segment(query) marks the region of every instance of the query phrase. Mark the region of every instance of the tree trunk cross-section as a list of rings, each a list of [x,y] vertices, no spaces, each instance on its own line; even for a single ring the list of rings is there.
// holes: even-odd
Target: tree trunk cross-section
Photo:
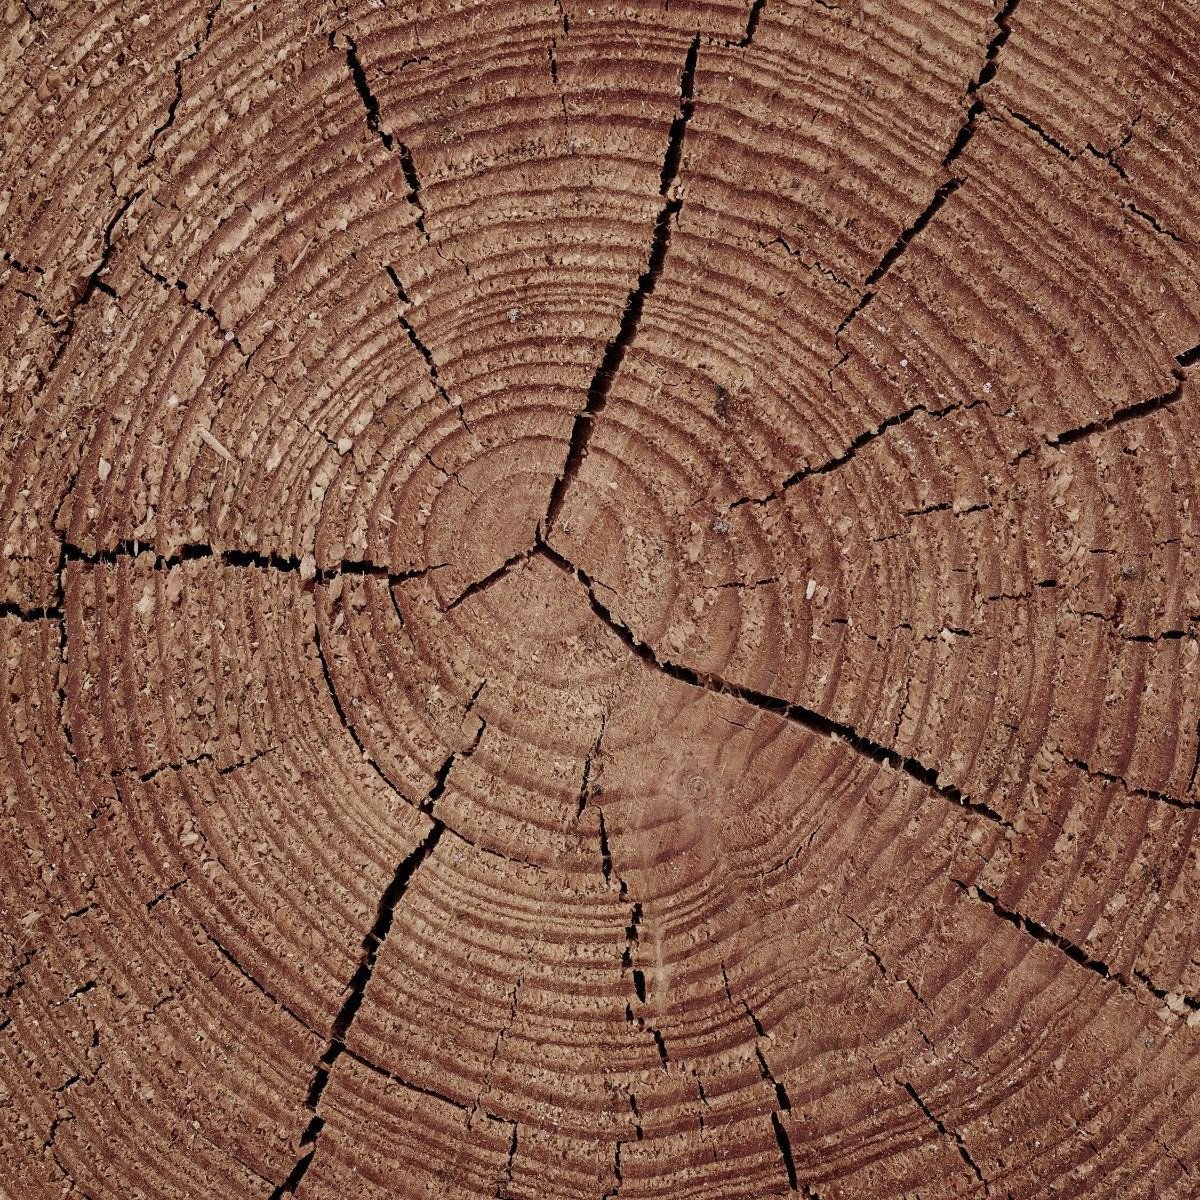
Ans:
[[[452,0],[0,0],[0,669],[0,1195],[9,1200],[440,1198],[522,1200],[1200,1196],[1200,10],[1187,0],[631,0],[629,4]]]

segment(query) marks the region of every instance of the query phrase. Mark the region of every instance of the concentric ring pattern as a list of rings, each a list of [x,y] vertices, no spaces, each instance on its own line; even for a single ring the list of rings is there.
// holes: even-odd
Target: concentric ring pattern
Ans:
[[[1190,1197],[1200,1185],[1200,469],[1200,16],[1188,0],[763,0],[621,5],[430,0],[426,4],[12,0],[2,10],[0,610],[3,990],[0,1005],[0,1194],[6,1197],[595,1198]]]

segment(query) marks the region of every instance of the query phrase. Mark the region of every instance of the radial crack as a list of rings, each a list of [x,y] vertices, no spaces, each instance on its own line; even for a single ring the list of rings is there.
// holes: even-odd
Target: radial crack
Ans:
[[[1053,446],[1063,446],[1072,444],[1096,434],[1101,434],[1127,423],[1153,414],[1174,404],[1182,398],[1184,387],[1188,377],[1185,371],[1200,360],[1200,345],[1175,355],[1175,364],[1170,371],[1175,385],[1169,390],[1159,395],[1121,408],[1106,418],[1100,419],[1045,438],[1046,443]]]
[[[15,602],[2,602],[0,606],[0,617],[13,617],[23,622],[34,622],[42,620],[63,620],[63,609],[57,604],[27,608]]]
[[[835,346],[841,351],[840,339],[843,332],[877,295],[877,286],[892,268],[914,238],[922,232],[964,181],[959,175],[952,175],[936,188],[927,204],[911,224],[900,233],[867,278],[860,298],[838,325],[834,335]],[[943,168],[951,166],[963,153],[975,134],[979,118],[985,110],[985,104],[976,94],[993,78],[999,66],[999,54],[1011,35],[1011,21],[1020,0],[1006,0],[993,18],[997,31],[986,47],[984,63],[975,78],[968,82],[965,93],[967,98],[973,98],[962,123],[942,160]]]
[[[987,1193],[988,1183],[979,1167],[971,1155],[962,1136],[958,1131],[949,1129],[943,1121],[937,1118],[910,1082],[904,1082],[902,1086],[906,1092],[943,1137],[950,1138],[954,1143],[960,1156]]]
[[[514,1120],[511,1124],[510,1138],[503,1178],[497,1183],[495,1194],[496,1200],[507,1200],[513,1177],[515,1160],[518,1150],[518,1122]]]
[[[631,906],[629,922],[625,929],[625,942],[620,958],[622,979],[629,972],[633,991],[633,999],[626,1002],[625,1017],[628,1026],[644,1033],[649,1033],[654,1043],[663,1069],[669,1069],[669,1056],[664,1036],[659,1028],[648,1022],[645,1016],[634,1012],[633,1001],[644,1007],[647,999],[645,972],[634,963],[634,951],[640,940],[640,926],[643,919],[643,904],[635,901]],[[599,818],[603,873],[606,884],[611,884],[614,875],[604,816],[601,810]],[[620,899],[628,899],[628,885],[622,876],[615,875]],[[638,1111],[634,1103],[635,1116]]]
[[[598,734],[584,762],[578,798],[578,815],[582,815],[592,794],[592,774],[599,757],[603,742],[606,724],[607,714],[602,714]]]
[[[606,406],[610,392],[627,352],[637,333],[647,299],[654,291],[664,265],[670,241],[672,223],[682,208],[682,198],[670,196],[679,173],[685,136],[694,111],[694,86],[700,39],[698,33],[689,46],[679,83],[680,103],[671,127],[661,172],[659,194],[666,199],[656,218],[645,267],[627,298],[616,334],[608,343],[589,386],[585,405],[576,415],[570,437],[565,462],[552,487],[541,529],[546,537],[553,530],[570,487],[586,455],[596,419]]]
[[[401,571],[367,560],[346,559],[328,568],[319,568],[308,558],[236,549],[219,550],[206,543],[187,543],[170,555],[156,554],[150,568],[155,571],[170,571],[189,561],[211,559],[234,568],[272,570],[288,573],[297,572],[304,579],[321,584],[327,583],[340,576],[362,576],[385,579],[392,585],[400,584],[444,568],[448,563],[431,564]],[[91,566],[114,565],[121,559],[132,559],[151,552],[151,548],[135,540],[123,540],[112,547],[89,553],[68,540],[63,543],[63,560]],[[55,606],[47,610],[53,614],[58,611]]]
[[[435,776],[434,781],[425,799],[420,806],[422,811],[431,815],[438,801],[445,792],[451,771],[458,762],[471,757],[481,742],[487,727],[487,722],[481,718],[476,732],[471,742],[464,749],[452,751],[444,760]],[[464,718],[471,713],[486,684],[486,679],[477,688],[464,707]]]
[[[107,271],[115,246],[116,230],[134,204],[144,193],[145,189],[138,189],[122,201],[102,230],[100,258],[78,292],[67,313],[60,338],[41,378],[43,383],[53,372],[72,340],[81,311],[90,302],[96,291],[115,298],[116,292],[101,278]]]
[[[446,607],[446,611],[453,610],[475,595],[486,590],[506,577],[516,567],[528,560],[535,552],[535,547],[528,547],[511,555],[497,567],[481,578],[467,585]]]
[[[403,795],[371,754],[347,714],[336,687],[321,635],[319,621],[314,625],[314,644],[327,691],[337,716],[362,758],[388,790],[394,793],[407,803],[412,804],[408,797]]]
[[[789,1189],[794,1192],[799,1191],[798,1177],[789,1136],[778,1111],[773,1111],[770,1116],[770,1121],[782,1158],[787,1178]]]
[[[737,699],[759,710],[771,713],[828,738],[841,740],[865,758],[908,775],[951,802],[1006,829],[1012,829],[1011,823],[997,811],[982,801],[970,799],[956,786],[939,782],[939,771],[865,736],[848,724],[826,716],[805,706],[659,657],[652,647],[636,636],[596,595],[595,584],[589,575],[544,541],[539,541],[538,550],[548,561],[579,582],[587,593],[593,611],[631,652],[654,670],[688,685]]]
[[[366,1069],[413,1093],[425,1096],[455,1108],[466,1114],[472,1111],[472,1107],[436,1089],[418,1084],[377,1063],[360,1052],[346,1047],[343,1052],[346,1057]],[[484,1109],[485,1116],[493,1116]]]
[[[1011,20],[1021,0],[1005,0],[1004,4],[995,14],[993,18],[997,31],[986,47],[984,62],[977,76],[968,83],[965,95],[969,98],[974,98],[967,111],[965,119],[942,162],[942,166],[948,166],[960,156],[975,133],[979,116],[985,111],[985,104],[976,96],[980,89],[994,77],[999,67],[999,55],[1011,35]]]
[[[776,1078],[770,1067],[760,1045],[767,1037],[764,1027],[747,1002],[743,1001],[743,1008],[754,1029],[756,1036],[755,1053],[763,1080],[769,1084],[775,1093],[779,1111],[790,1111],[790,1100],[784,1084]]]
[[[786,491],[810,477],[828,473],[850,462],[861,449],[894,428],[902,425],[921,413],[940,418],[961,407],[962,403],[955,403],[939,410],[930,410],[926,405],[918,403],[856,436],[842,453],[815,467],[804,467],[792,474],[770,493],[761,497],[742,497],[732,502],[728,507],[730,511],[746,504],[761,506],[776,500]]]
[[[1077,155],[1035,121],[1025,114],[1006,105],[1001,105],[1002,109],[1013,119],[1030,130],[1056,152],[1074,164],[1077,160]]]
[[[601,1200],[614,1200],[618,1197],[622,1181],[621,1155],[623,1143],[620,1139],[614,1143],[614,1151],[612,1167],[614,1186],[603,1194]]]
[[[794,1192],[799,1191],[799,1182],[789,1135],[780,1114],[791,1111],[790,1099],[784,1084],[775,1077],[762,1050],[762,1042],[768,1038],[764,1026],[747,1001],[742,1000],[742,1010],[754,1029],[756,1039],[754,1049],[762,1079],[770,1085],[775,1094],[777,1107],[770,1115],[770,1123],[778,1145],[788,1181],[789,1189]],[[725,963],[721,961],[720,968],[725,993],[730,1004],[736,1007]],[[811,1200],[815,1200],[815,1193],[805,1184],[805,1194]],[[700,1088],[701,1099],[705,1099],[702,1087]]]
[[[574,153],[574,147],[569,114],[566,101],[566,96],[559,78],[557,55],[557,37],[551,36],[548,47],[548,54],[550,70],[552,81],[558,93],[563,124],[564,138],[569,152]]]
[[[613,874],[613,864],[610,844],[608,838],[604,814],[602,809],[599,813],[599,838],[602,874],[606,884],[611,882]],[[620,888],[620,893],[623,898],[626,894],[626,885],[618,876],[618,881]]]
[[[222,0],[217,0],[206,12],[206,22],[204,30],[194,44],[192,51],[174,63],[174,95],[168,106],[166,120],[153,131],[147,146],[146,156],[138,163],[139,168],[144,168],[154,161],[156,156],[156,146],[159,140],[175,123],[178,108],[183,98],[183,68],[199,55],[211,36],[215,18],[221,6]]]
[[[841,320],[834,333],[834,344],[841,350],[840,339],[844,331],[873,300],[877,294],[877,286],[904,252],[914,237],[924,230],[954,192],[962,186],[963,180],[953,176],[938,187],[925,207],[908,227],[902,230],[866,280],[864,289],[856,303]]]
[[[1133,786],[1121,776],[1102,770],[1092,768],[1089,764],[1082,760],[1071,758],[1060,749],[1060,753],[1065,762],[1090,777],[1119,785],[1130,795],[1145,797],[1185,811],[1195,811],[1200,809],[1200,802],[1188,801],[1158,790]]]
[[[882,957],[872,945],[866,928],[852,915],[843,913],[847,920],[854,925],[861,935],[866,953],[870,957],[884,981],[890,983],[903,983],[916,1003],[932,1014],[927,1004],[911,981],[906,978],[901,979],[887,967]],[[925,1034],[917,1025],[918,1031],[927,1045],[933,1046]]]
[[[304,1018],[257,978],[214,934],[201,923],[200,928],[218,953],[253,987],[273,1004],[315,1037],[319,1036]],[[167,890],[163,896],[179,887],[185,881],[181,881]],[[147,905],[147,911],[151,911],[157,902],[157,898]]]
[[[288,1176],[271,1194],[270,1200],[279,1200],[283,1195],[293,1194],[313,1161],[324,1122],[319,1113],[320,1103],[334,1067],[346,1049],[345,1039],[356,1018],[373,975],[379,953],[391,930],[397,905],[401,902],[416,872],[433,853],[445,830],[441,821],[433,820],[423,840],[398,864],[390,881],[379,898],[375,919],[362,941],[362,949],[358,965],[347,985],[347,995],[333,1021],[325,1049],[313,1071],[308,1088],[306,1107],[312,1116],[301,1138],[302,1152]]]
[[[408,319],[406,313],[402,311],[399,317],[400,323],[410,343],[424,361],[430,381],[439,395],[448,405],[456,410],[464,427],[469,430],[470,426],[465,417],[463,405],[450,396],[440,377],[439,371],[431,351]],[[409,307],[413,304],[397,272],[390,266],[385,266],[385,271],[392,283],[402,304]]]
[[[32,271],[42,275],[45,275],[45,268],[37,265],[26,263],[6,250],[0,250],[0,259],[21,274],[28,274]]]
[[[1184,240],[1170,229],[1162,225],[1160,221],[1153,213],[1141,208],[1135,203],[1131,201],[1126,201],[1124,207],[1150,226],[1159,236],[1164,236],[1178,244]]]
[[[1077,965],[1124,989],[1140,987],[1180,1016],[1180,1009],[1189,1010],[1193,1013],[1200,1013],[1200,1000],[1184,993],[1170,992],[1154,983],[1144,972],[1134,970],[1130,976],[1117,971],[1106,963],[1089,955],[1081,946],[1037,921],[1002,905],[997,897],[975,885],[971,885],[954,878],[953,883],[966,895],[987,905],[999,918],[1023,932],[1036,941],[1057,949]]]
[[[767,0],[753,0],[747,16],[747,21],[743,36],[736,44],[741,49],[749,48],[752,43]]]
[[[354,39],[346,37],[346,60],[356,90],[366,111],[366,122],[369,130],[375,134],[387,151],[397,153],[408,191],[405,199],[417,210],[416,227],[426,241],[430,240],[425,224],[426,214],[421,193],[421,185],[409,147],[401,140],[395,138],[392,133],[382,128],[379,102],[371,88]],[[330,46],[336,46],[336,34],[330,34]]]
[[[140,268],[144,274],[165,288],[177,290],[182,293],[184,301],[191,309],[204,316],[214,325],[221,340],[232,344],[245,359],[246,354],[236,333],[227,329],[213,306],[202,302],[189,296],[187,283],[181,279],[173,280],[142,263]]]

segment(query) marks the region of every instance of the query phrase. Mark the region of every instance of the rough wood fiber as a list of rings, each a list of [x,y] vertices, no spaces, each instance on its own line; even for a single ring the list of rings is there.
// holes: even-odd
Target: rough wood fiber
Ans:
[[[0,862],[0,1194],[7,1198],[337,1197],[680,1198],[1193,1197],[1200,1188],[1200,671],[1200,153],[1200,14],[1187,0],[785,0],[584,7],[573,0],[326,4],[10,0],[1,6],[0,445]]]

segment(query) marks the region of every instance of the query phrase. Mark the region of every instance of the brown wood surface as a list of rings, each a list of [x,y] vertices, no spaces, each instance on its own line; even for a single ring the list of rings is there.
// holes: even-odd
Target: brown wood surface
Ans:
[[[1190,0],[684,0],[653,2],[0,0],[0,671],[0,1196],[41,1198],[577,1198],[1194,1197],[1200,1194],[1200,671],[1200,12]]]

